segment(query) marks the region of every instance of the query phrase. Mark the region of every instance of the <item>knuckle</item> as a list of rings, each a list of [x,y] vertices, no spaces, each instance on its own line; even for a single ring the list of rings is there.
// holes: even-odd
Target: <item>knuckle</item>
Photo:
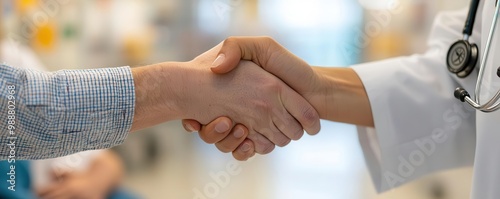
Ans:
[[[288,145],[291,141],[291,139],[285,139],[281,140],[278,144],[277,142],[277,146],[282,147],[284,147]]]
[[[215,144],[216,143],[215,140],[214,140],[210,138],[205,137],[204,139],[202,136],[202,140],[208,144]]]
[[[220,151],[224,153],[228,153],[234,151],[229,148],[229,147],[219,144],[215,144],[216,148]]]
[[[266,100],[262,99],[257,101],[256,100],[255,104],[258,109],[264,111],[266,111],[272,108],[272,105]]]
[[[304,133],[303,129],[297,129],[299,130],[291,131],[296,133],[293,133],[291,139],[293,140],[297,140],[301,139],[304,134]]]
[[[229,37],[227,37],[223,42],[223,46],[229,45],[233,43],[237,42],[237,37],[231,36]]]
[[[302,113],[302,116],[306,126],[312,126],[318,122],[320,118],[317,112],[314,108],[310,107],[308,107],[304,109]]]
[[[273,144],[267,144],[264,148],[262,152],[260,153],[263,155],[271,153],[275,148],[275,145]]]
[[[299,122],[294,118],[285,110],[286,111],[282,114],[285,114],[285,118],[279,123],[283,124],[279,126],[281,126],[280,129],[284,129],[284,131],[283,131],[290,139],[294,140],[298,140],[302,137],[303,133],[303,128]]]
[[[273,93],[271,94],[281,93],[283,88],[283,84],[277,79],[273,78],[269,78],[265,80],[261,83],[261,88],[267,93]]]
[[[245,161],[249,159],[250,157],[251,159],[252,154],[247,154],[235,152],[234,154],[233,152],[233,156],[236,160],[241,161]]]
[[[216,139],[213,137],[207,135],[207,133],[201,132],[201,130],[199,134],[201,139],[205,142],[209,144],[213,144],[216,143]]]
[[[270,44],[274,43],[277,43],[275,39],[269,36],[263,36],[262,39],[264,41],[267,43],[272,43]]]

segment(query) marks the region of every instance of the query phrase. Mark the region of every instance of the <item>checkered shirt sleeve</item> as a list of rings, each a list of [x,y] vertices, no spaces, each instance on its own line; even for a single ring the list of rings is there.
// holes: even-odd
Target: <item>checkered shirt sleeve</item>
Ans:
[[[131,128],[134,113],[135,97],[134,81],[129,67],[82,70],[63,70],[55,72],[45,72],[16,68],[0,64],[0,159],[41,159],[59,157],[87,150],[92,150],[108,148],[118,145],[124,142]],[[10,122],[14,115],[14,123]]]

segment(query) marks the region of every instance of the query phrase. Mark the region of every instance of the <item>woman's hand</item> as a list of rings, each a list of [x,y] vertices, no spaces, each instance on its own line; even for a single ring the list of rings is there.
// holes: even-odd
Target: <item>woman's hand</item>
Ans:
[[[189,132],[200,131],[200,136],[202,140],[210,144],[214,144],[221,151],[225,153],[231,152],[234,158],[238,160],[242,161],[246,160],[255,155],[255,148],[254,144],[251,140],[247,138],[248,134],[248,129],[244,126],[240,124],[236,125],[232,128],[233,121],[226,117],[220,117],[215,120],[204,126],[194,120],[185,120],[184,124],[184,128]]]

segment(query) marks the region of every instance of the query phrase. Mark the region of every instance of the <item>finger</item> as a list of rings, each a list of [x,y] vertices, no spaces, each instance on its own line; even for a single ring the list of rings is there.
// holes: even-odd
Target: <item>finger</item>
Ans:
[[[202,140],[203,140],[207,143],[212,144],[220,141],[226,137],[231,131],[232,126],[232,120],[226,117],[219,117],[205,126],[202,126],[201,131],[200,129],[199,134]]]
[[[190,119],[183,119],[182,122],[184,129],[188,132],[196,132],[201,130],[201,126],[202,126],[198,121]]]
[[[245,161],[254,156],[255,154],[255,147],[253,142],[249,139],[245,139],[239,147],[235,150],[234,150],[232,154],[234,158],[240,161]]]
[[[278,109],[273,109],[273,122],[278,129],[291,140],[298,140],[303,136],[304,132],[304,130],[301,124],[288,112],[284,106],[283,106],[282,110],[278,112]]]
[[[231,133],[222,140],[214,144],[221,151],[225,153],[228,153],[234,151],[245,140],[248,135],[248,129],[244,126],[240,124],[238,124],[232,129]]]
[[[248,138],[249,139],[254,143],[255,148],[255,152],[259,154],[267,154],[273,151],[275,147],[275,143],[274,145],[270,140],[260,133],[253,130],[252,132],[252,129],[249,133]]]
[[[272,120],[270,120],[269,125],[269,126],[258,130],[258,132],[259,132],[263,135],[269,140],[276,145],[280,147],[283,147],[287,145],[291,142],[291,139],[284,134],[284,132],[282,132],[277,128]]]
[[[291,89],[290,88],[286,88],[282,90],[281,97],[282,102],[287,111],[301,124],[308,134],[313,135],[317,134],[320,130],[320,119],[319,115],[312,105],[300,95]]]

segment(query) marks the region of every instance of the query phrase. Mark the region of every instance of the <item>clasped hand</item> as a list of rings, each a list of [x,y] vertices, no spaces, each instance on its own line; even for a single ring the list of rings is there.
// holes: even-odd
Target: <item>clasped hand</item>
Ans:
[[[216,75],[205,75],[198,81],[199,85],[190,88],[185,92],[194,92],[196,97],[187,99],[182,103],[186,105],[197,104],[198,109],[184,108],[188,110],[183,125],[187,131],[199,131],[201,137],[205,142],[213,144],[222,152],[232,152],[234,157],[239,160],[245,160],[251,157],[256,153],[263,154],[270,153],[276,145],[282,147],[286,145],[292,140],[297,140],[302,137],[304,130],[311,135],[318,133],[320,129],[319,114],[310,102],[320,100],[314,94],[320,80],[307,63],[289,52],[272,39],[267,37],[250,38],[242,37],[236,38],[232,37],[226,40],[221,44],[194,59],[189,65],[196,68],[193,72],[212,73],[220,73]]]

